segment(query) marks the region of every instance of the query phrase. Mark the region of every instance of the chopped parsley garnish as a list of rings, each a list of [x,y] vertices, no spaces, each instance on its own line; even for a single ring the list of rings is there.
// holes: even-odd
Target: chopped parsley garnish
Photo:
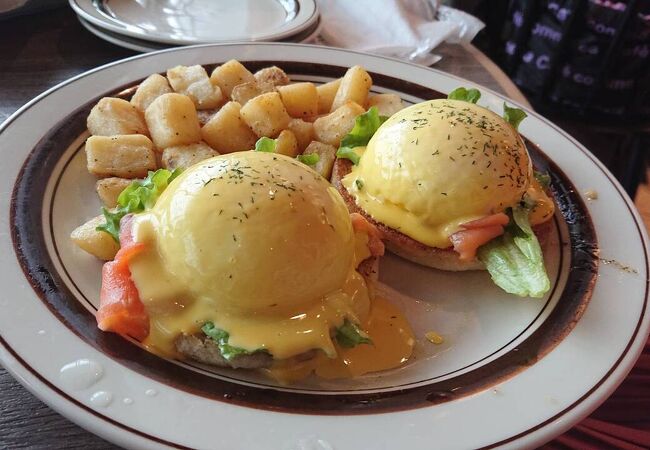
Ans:
[[[256,142],[254,150],[259,152],[276,153],[277,151],[277,139],[273,139],[266,137],[262,137]],[[311,154],[304,154],[296,156],[296,159],[304,164],[311,166],[316,165],[320,160],[320,155],[313,153]]]
[[[481,92],[473,88],[469,89],[462,87],[458,87],[448,94],[448,99],[459,100],[464,101],[475,104],[477,103],[481,96]]]
[[[356,179],[355,182],[357,189],[361,190],[363,188],[364,184],[364,182],[360,179]]]
[[[503,104],[504,113],[503,114],[503,118],[509,123],[517,130],[519,125],[528,115],[521,109],[507,106],[505,102]]]
[[[277,141],[273,139],[266,137],[262,137],[255,143],[255,151],[264,152],[275,153],[276,149]]]
[[[372,344],[372,340],[368,337],[366,333],[360,329],[357,325],[345,318],[343,325],[336,329],[335,336],[337,342],[341,347],[348,348],[352,348],[360,344]]]
[[[354,150],[354,148],[346,147],[340,147],[337,152],[336,154],[337,158],[347,159],[351,161],[355,166],[359,163],[360,157]]]
[[[377,108],[373,106],[366,112],[356,117],[354,126],[350,132],[341,140],[340,146],[336,154],[338,158],[348,159],[356,165],[359,161],[359,156],[353,149],[356,147],[367,145],[371,138],[382,124],[387,120],[387,116],[380,116]]]
[[[203,333],[216,343],[223,358],[227,360],[230,360],[240,355],[248,355],[259,352],[268,352],[264,349],[261,349],[253,351],[249,351],[242,348],[236,347],[228,344],[229,337],[229,333],[216,327],[213,322],[206,322],[201,329]]]
[[[121,192],[117,201],[117,207],[112,210],[102,207],[102,212],[107,223],[95,228],[99,231],[103,231],[111,235],[115,241],[119,243],[120,221],[124,216],[130,213],[137,213],[149,209],[154,205],[158,198],[171,182],[181,173],[181,169],[175,169],[173,172],[165,169],[159,169],[154,172],[150,171],[145,179],[133,181],[130,185]]]
[[[320,160],[320,156],[316,153],[313,153],[309,154],[302,154],[297,156],[296,159],[304,164],[311,166],[317,164]]]

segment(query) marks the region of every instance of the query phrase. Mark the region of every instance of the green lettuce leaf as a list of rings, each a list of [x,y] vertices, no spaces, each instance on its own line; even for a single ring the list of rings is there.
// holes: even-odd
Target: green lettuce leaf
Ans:
[[[277,144],[276,140],[266,137],[262,137],[255,143],[255,151],[275,153],[276,149],[276,144]]]
[[[137,213],[152,208],[158,198],[171,182],[181,173],[181,169],[175,169],[173,172],[165,169],[159,169],[154,172],[150,171],[145,179],[133,181],[129,186],[122,191],[118,197],[117,203],[117,207],[112,210],[102,207],[102,212],[105,218],[106,223],[97,227],[97,231],[103,231],[111,235],[115,241],[119,243],[120,221],[126,214],[133,213]]]
[[[354,126],[350,132],[341,140],[340,146],[336,154],[337,157],[351,160],[355,165],[358,164],[359,156],[352,150],[356,147],[367,145],[369,141],[378,129],[388,118],[384,116],[380,116],[377,108],[373,106],[366,112],[356,117]]]
[[[526,208],[516,207],[510,212],[511,220],[503,235],[478,248],[478,258],[484,263],[494,282],[506,292],[523,297],[542,297],[550,288],[550,282],[545,269],[542,251],[539,243],[531,227],[528,219],[530,210]]]
[[[267,351],[263,349],[253,351],[249,351],[242,348],[236,347],[228,344],[229,337],[229,333],[216,327],[213,322],[206,322],[201,329],[205,335],[214,341],[217,345],[221,354],[226,360],[230,360],[239,355],[249,355],[260,351],[265,352]]]
[[[320,161],[320,157],[319,154],[315,153],[310,153],[312,154],[305,154],[297,155],[296,158],[299,161],[307,165],[311,166],[316,164]]]
[[[372,340],[355,324],[347,319],[346,318],[343,325],[336,329],[335,338],[340,346],[346,348],[351,348],[361,344],[372,344]]]
[[[336,154],[337,158],[347,159],[351,161],[352,163],[356,165],[359,163],[360,157],[354,150],[354,148],[346,147],[341,147],[337,150]]]
[[[459,100],[468,102],[476,104],[480,98],[482,94],[478,90],[473,88],[467,89],[463,87],[458,87],[448,94],[448,99]]]
[[[534,176],[535,178],[544,189],[548,189],[550,185],[551,179],[549,174],[545,172],[542,172],[534,171]]]
[[[517,130],[519,125],[528,115],[521,109],[507,106],[505,102],[503,104],[504,113],[503,114],[503,118],[509,123]]]

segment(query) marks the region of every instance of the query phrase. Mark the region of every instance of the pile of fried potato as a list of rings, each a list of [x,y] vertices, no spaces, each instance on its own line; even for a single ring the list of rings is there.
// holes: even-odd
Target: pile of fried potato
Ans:
[[[106,208],[115,208],[120,193],[135,179],[145,177],[148,172],[162,167],[168,169],[185,168],[216,155],[253,149],[257,140],[262,137],[276,138],[276,152],[292,157],[302,154],[318,153],[319,160],[312,168],[329,180],[340,141],[353,128],[356,117],[372,106],[377,108],[380,115],[389,116],[403,108],[401,98],[394,94],[369,94],[372,84],[371,76],[360,66],[350,67],[343,77],[317,86],[310,82],[292,83],[284,70],[274,66],[262,69],[253,74],[235,59],[214,68],[210,76],[203,66],[178,66],[168,70],[165,76],[154,74],[145,79],[137,88],[130,101],[119,98],[103,97],[92,109],[86,122],[91,135],[85,145],[88,171],[98,177],[96,190]],[[113,258],[120,246],[110,235],[95,228],[105,221],[101,215],[74,230],[71,237],[78,246],[101,259],[108,260]]]

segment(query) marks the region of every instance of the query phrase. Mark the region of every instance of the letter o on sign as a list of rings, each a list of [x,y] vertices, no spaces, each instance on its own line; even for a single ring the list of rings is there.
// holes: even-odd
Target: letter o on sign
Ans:
[[[573,76],[573,80],[577,83],[582,84],[589,86],[593,85],[594,81],[593,77],[591,76],[579,73],[575,73]]]
[[[547,55],[541,55],[537,58],[536,62],[536,66],[541,70],[545,70],[549,68],[550,62],[550,57]]]

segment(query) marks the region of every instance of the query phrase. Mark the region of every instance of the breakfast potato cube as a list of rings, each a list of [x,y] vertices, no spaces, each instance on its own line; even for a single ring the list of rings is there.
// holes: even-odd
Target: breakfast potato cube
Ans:
[[[274,86],[278,86],[290,84],[290,80],[286,73],[283,70],[276,66],[269,66],[271,67],[264,68],[260,70],[255,73],[254,77],[257,82],[268,83],[272,84]]]
[[[220,110],[216,108],[212,109],[197,110],[197,115],[199,122],[200,126],[203,126]]]
[[[221,90],[218,86],[212,84],[205,69],[198,64],[193,66],[177,66],[167,71],[167,77],[172,88],[177,92],[188,96],[194,103],[197,109],[208,109],[215,108],[221,104],[223,100],[223,96]]]
[[[127,101],[122,99],[109,97],[104,97],[93,107],[87,119],[87,128],[92,135],[103,136],[134,134],[149,134],[141,111]]]
[[[298,148],[298,144],[297,140],[295,136],[291,131],[287,130],[283,130],[279,135],[276,141],[276,153],[282,154],[291,157],[295,157],[300,153]]]
[[[293,117],[308,117],[318,114],[318,96],[316,88],[314,84],[309,82],[302,82],[278,87],[277,89],[280,94],[282,100],[289,115]]]
[[[227,103],[205,124],[201,130],[201,135],[204,141],[211,147],[220,153],[227,153],[253,149],[257,138],[255,134],[242,119],[240,112],[242,108],[238,103],[232,101]]]
[[[231,99],[243,106],[251,99],[265,93],[272,92],[275,90],[275,86],[269,82],[261,82],[255,81],[253,82],[244,83],[234,87],[231,94]]]
[[[368,96],[368,109],[374,106],[377,108],[379,115],[390,117],[392,115],[404,108],[401,98],[395,94],[376,94]]]
[[[249,71],[239,62],[233,59],[215,68],[210,77],[211,82],[215,85],[219,86],[222,92],[226,97],[230,98],[234,87],[243,83],[251,82],[255,81],[253,74]]]
[[[368,94],[372,84],[372,80],[369,74],[360,66],[352,66],[345,74],[338,89],[331,108],[335,110],[350,100],[360,105],[364,106],[367,101]]]
[[[162,166],[169,170],[173,170],[177,168],[185,169],[203,160],[219,155],[220,154],[204,143],[200,143],[183,146],[170,147],[163,150],[162,157]]]
[[[131,99],[130,103],[135,106],[139,110],[144,112],[149,105],[158,97],[161,95],[173,92],[166,78],[159,74],[152,74],[139,85]]]
[[[314,128],[313,123],[305,121],[301,119],[292,119],[289,123],[287,129],[291,131],[294,135],[297,141],[298,148],[300,152],[304,151],[304,150],[314,138]]]
[[[248,101],[245,105],[241,107],[240,113],[243,120],[255,133],[259,137],[276,137],[282,130],[286,129],[291,119],[285,108],[279,93],[275,92],[271,92],[256,97]]]
[[[88,253],[102,260],[108,261],[113,259],[121,246],[115,241],[111,235],[103,231],[96,230],[97,227],[106,223],[104,216],[102,215],[94,218],[73,230],[70,237],[73,243]]]
[[[157,148],[161,150],[168,147],[198,143],[201,139],[200,126],[195,106],[192,100],[187,96],[176,93],[169,93],[161,96],[154,100],[145,112],[145,119],[150,131],[152,139]]]
[[[321,114],[329,113],[332,109],[332,105],[337,92],[340,86],[341,82],[341,78],[325,83],[321,85],[317,86],[318,102],[318,113]]]
[[[342,138],[350,132],[354,126],[356,117],[366,111],[363,108],[354,102],[348,102],[331,113],[316,120],[313,124],[315,137],[319,141],[333,146],[338,147]]]
[[[122,191],[131,184],[133,180],[124,178],[113,177],[97,180],[96,186],[96,190],[101,201],[108,208],[113,208],[117,206],[117,200]]]
[[[143,135],[118,135],[116,136],[92,136],[87,139],[85,147],[87,159],[87,165],[89,172],[100,177],[142,178],[146,176],[149,170],[156,170],[156,159],[151,140]]]
[[[311,167],[323,177],[329,180],[331,176],[333,165],[336,158],[336,149],[334,146],[316,141],[312,141],[307,147],[303,153],[304,154],[319,154],[319,161]]]

